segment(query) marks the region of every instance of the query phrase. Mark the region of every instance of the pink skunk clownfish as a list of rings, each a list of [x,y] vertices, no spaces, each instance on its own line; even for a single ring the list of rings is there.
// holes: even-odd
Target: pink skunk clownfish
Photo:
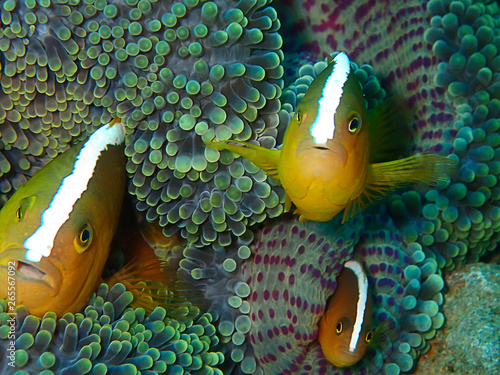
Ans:
[[[337,367],[348,367],[358,362],[363,356],[374,338],[372,330],[372,298],[368,286],[367,278],[361,264],[354,260],[344,263],[344,268],[337,279],[337,289],[328,301],[326,310],[319,323],[319,332],[318,339],[325,357],[328,361]]]
[[[126,179],[124,147],[125,126],[116,120],[95,131],[87,140],[65,151],[41,169],[8,200],[0,212],[0,280],[8,280],[8,274],[15,282],[15,305],[24,305],[30,313],[41,317],[49,310],[60,316],[67,312],[76,312],[83,308],[102,280],[101,275],[109,253],[111,244],[119,219],[124,196]],[[142,255],[112,277],[112,283],[123,282],[128,288],[137,282],[147,280],[162,281],[161,265],[151,249],[150,255]],[[2,282],[0,288],[0,298],[8,298],[7,282]],[[145,301],[140,298],[142,289],[133,291],[139,305]]]
[[[417,155],[397,160],[400,145],[393,131],[402,129],[391,109],[387,107],[394,101],[387,101],[367,114],[361,86],[352,69],[347,54],[340,52],[311,83],[286,131],[281,150],[269,149],[246,142],[233,141],[207,142],[208,146],[220,150],[228,150],[238,154],[252,162],[281,183],[286,192],[286,210],[294,203],[301,220],[328,221],[344,209],[343,221],[375,200],[392,190],[410,182],[421,182],[432,184],[446,180],[456,164],[453,160],[441,156],[429,154]],[[391,159],[380,162],[381,157],[390,155]]]

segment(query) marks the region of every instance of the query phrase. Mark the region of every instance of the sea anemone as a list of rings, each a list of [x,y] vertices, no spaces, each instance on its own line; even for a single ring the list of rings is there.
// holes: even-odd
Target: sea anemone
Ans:
[[[439,184],[435,189],[398,194],[389,199],[391,213],[402,230],[402,235],[407,243],[418,242],[429,256],[436,258],[440,268],[453,268],[455,264],[477,260],[485,251],[494,249],[499,239],[500,211],[496,186],[500,169],[496,160],[500,106],[499,78],[500,64],[500,11],[495,1],[457,1],[451,2],[434,0],[429,2],[392,2],[388,8],[388,2],[344,2],[340,5],[324,2],[290,2],[299,18],[291,18],[292,24],[285,24],[285,37],[290,30],[300,30],[294,37],[294,44],[285,42],[285,47],[306,49],[319,55],[338,50],[345,50],[353,60],[371,65],[388,95],[406,98],[410,113],[413,118],[412,131],[414,142],[414,152],[432,152],[450,156],[459,162],[459,169],[449,184]],[[352,25],[340,20],[351,19]]]
[[[128,157],[127,171],[131,177],[129,192],[137,198],[137,208],[151,221],[158,218],[168,236],[178,231],[192,243],[229,245],[230,233],[241,236],[249,225],[280,214],[283,210],[280,197],[263,172],[247,162],[234,159],[232,154],[204,148],[203,140],[236,138],[243,140],[259,136],[263,144],[273,147],[279,115],[283,68],[279,24],[276,12],[264,2],[244,1],[183,1],[161,2],[144,0],[110,1],[31,1],[19,2],[7,0],[3,3],[0,48],[3,57],[1,83],[4,94],[0,103],[0,117],[2,136],[0,164],[2,193],[8,193],[20,184],[18,174],[30,174],[31,156],[52,158],[71,144],[85,138],[99,126],[115,117],[121,118],[128,128],[126,153]]]
[[[54,313],[47,313],[40,319],[28,314],[24,307],[18,307],[14,314],[7,310],[6,301],[0,301],[0,347],[4,353],[0,359],[0,368],[9,373],[17,370],[16,374],[111,374],[115,373],[132,375],[140,373],[145,374],[203,374],[210,373],[223,375],[217,367],[225,360],[222,353],[215,351],[218,341],[210,314],[203,314],[190,321],[178,321],[169,317],[168,310],[158,307],[148,317],[142,308],[135,309],[128,307],[134,297],[119,283],[108,290],[107,284],[102,284],[83,313],[72,314],[68,313],[58,320]],[[5,355],[9,352],[11,325],[8,319],[14,317],[16,337],[14,341],[15,353],[15,368],[9,366],[10,359]]]

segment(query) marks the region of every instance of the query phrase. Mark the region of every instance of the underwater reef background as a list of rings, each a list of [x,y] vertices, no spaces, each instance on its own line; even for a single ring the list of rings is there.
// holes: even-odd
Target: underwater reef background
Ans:
[[[497,250],[500,228],[500,153],[500,11],[496,1],[268,1],[264,0],[212,1],[3,0],[1,4],[0,24],[0,190],[2,202],[49,160],[117,116],[127,127],[126,149],[130,196],[149,221],[158,220],[166,235],[178,233],[188,242],[179,266],[196,288],[204,290],[208,308],[189,308],[184,317],[173,317],[161,306],[148,316],[143,310],[128,307],[133,296],[119,285],[110,288],[103,283],[83,313],[67,314],[59,321],[49,312],[41,319],[17,308],[16,366],[20,374],[137,374],[218,374],[284,373],[371,374],[398,374],[413,371],[421,354],[441,355],[428,343],[446,323],[452,331],[454,296],[448,300],[443,276],[466,262],[473,263]],[[401,190],[342,225],[338,217],[327,223],[299,223],[292,215],[284,214],[284,191],[260,169],[229,152],[204,147],[203,140],[250,140],[269,148],[279,146],[290,118],[314,77],[326,66],[325,56],[338,50],[348,53],[370,109],[390,96],[405,97],[412,120],[413,152],[431,151],[457,159],[460,168],[450,182],[429,189],[416,186]],[[374,323],[394,322],[390,343],[373,348],[353,367],[340,369],[325,361],[317,340],[318,324],[343,263],[356,251],[362,254],[374,298]],[[0,370],[14,374],[6,358],[9,328],[7,306],[0,303]],[[484,345],[498,346],[498,339],[485,338]],[[468,373],[456,366],[453,373]],[[494,374],[494,366],[482,373]]]

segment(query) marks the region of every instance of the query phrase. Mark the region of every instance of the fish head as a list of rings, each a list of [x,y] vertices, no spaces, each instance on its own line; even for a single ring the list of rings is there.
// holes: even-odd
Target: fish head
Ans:
[[[315,180],[325,186],[329,191],[336,190],[332,195],[341,197],[341,203],[362,191],[366,177],[366,173],[368,166],[368,126],[367,114],[361,85],[350,67],[349,59],[344,53],[340,53],[314,80],[306,92],[290,125],[290,134],[285,134],[283,146],[283,156],[290,167],[301,171],[306,179]]]
[[[71,205],[67,218],[57,225],[49,253],[37,259],[27,255],[36,246],[45,247],[45,237],[39,237],[28,245],[29,240],[49,224],[57,223],[58,214],[45,216],[50,207],[57,208],[55,197],[59,194],[64,194],[62,187],[66,178],[76,171],[75,163],[83,145],[78,145],[64,152],[40,170],[8,200],[0,212],[0,278],[5,281],[10,275],[15,281],[15,293],[16,305],[24,305],[32,315],[42,316],[49,310],[60,316],[67,312],[76,312],[85,305],[101,279],[101,274],[109,252],[109,247],[117,224],[124,193],[125,177],[125,158],[122,145],[109,146],[100,156],[94,167],[91,176],[79,197],[72,202],[69,198],[62,199]],[[0,299],[8,296],[7,285],[0,287]]]

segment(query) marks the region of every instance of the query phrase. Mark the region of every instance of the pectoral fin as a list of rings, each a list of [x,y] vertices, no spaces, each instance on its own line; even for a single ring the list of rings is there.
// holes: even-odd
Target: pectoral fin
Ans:
[[[348,202],[344,210],[343,218],[343,222],[347,221],[350,217],[364,209],[365,207],[393,191],[409,183],[416,182],[420,182],[431,185],[434,185],[439,182],[446,182],[456,170],[457,166],[457,161],[442,156],[430,154],[421,154],[402,159],[380,163],[372,164],[369,166],[366,185],[364,191],[356,198]]]
[[[229,140],[231,141],[215,142],[205,142],[208,147],[214,148],[220,151],[223,150],[228,150],[237,154],[243,157],[265,171],[266,174],[272,177],[279,182],[278,170],[278,166],[281,151],[279,150],[265,148],[248,142]]]

